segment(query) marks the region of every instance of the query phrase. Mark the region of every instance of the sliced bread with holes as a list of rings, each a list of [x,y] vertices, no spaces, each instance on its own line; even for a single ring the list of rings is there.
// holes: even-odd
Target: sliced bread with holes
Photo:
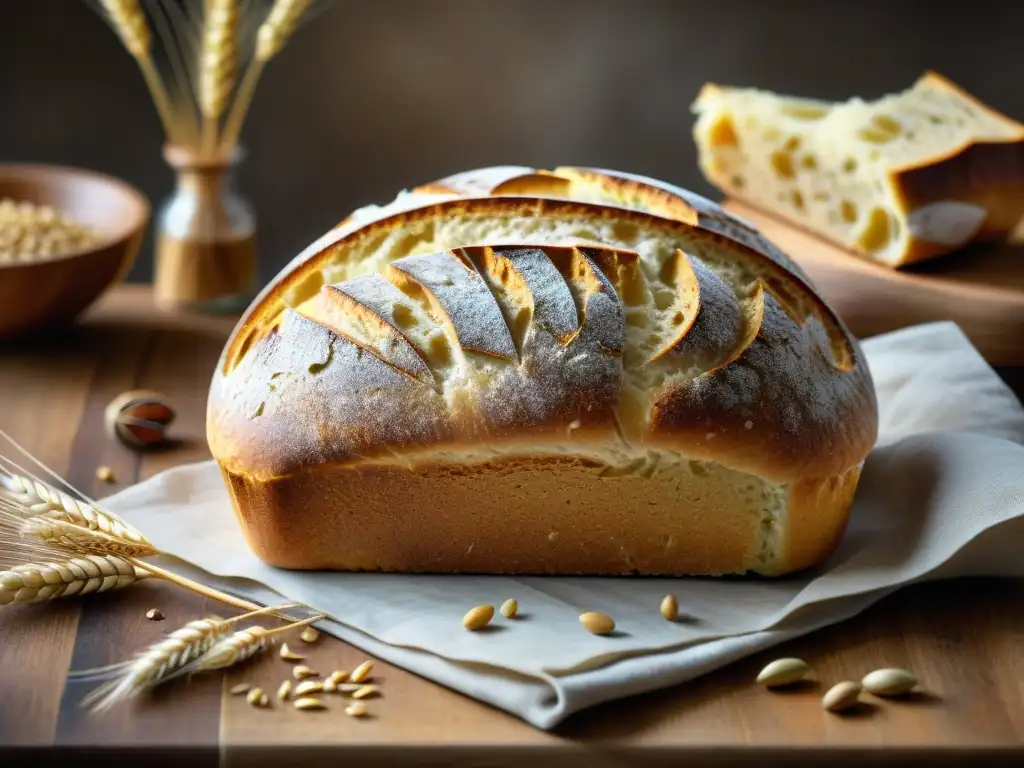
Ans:
[[[210,389],[207,434],[247,540],[259,558],[284,568],[454,573],[585,574],[780,574],[818,564],[832,552],[844,529],[864,460],[877,435],[877,407],[869,372],[857,342],[797,269],[749,227],[689,192],[594,170],[505,168],[464,174],[410,190],[388,205],[359,210],[293,260],[250,306],[225,348]]]
[[[779,95],[755,89],[705,85],[694,104],[697,120],[693,131],[704,176],[730,196],[741,199],[825,237],[873,261],[895,267],[949,253],[969,243],[1006,238],[1017,226],[1024,212],[1024,125],[997,113],[939,75],[928,72],[906,91],[868,102],[857,98],[838,104]]]

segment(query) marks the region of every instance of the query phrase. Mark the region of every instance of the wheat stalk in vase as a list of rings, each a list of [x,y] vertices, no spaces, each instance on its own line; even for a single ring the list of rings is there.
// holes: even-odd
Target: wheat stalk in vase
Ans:
[[[99,0],[112,25],[118,33],[125,47],[137,61],[166,132],[171,142],[178,142],[181,138],[181,131],[164,84],[152,58],[152,38],[149,26],[139,0]]]
[[[211,154],[216,150],[218,125],[235,85],[237,53],[237,35],[239,23],[239,9],[236,0],[211,0],[207,6],[202,52],[200,87],[200,105],[203,116],[203,135],[202,140],[204,152]]]
[[[296,28],[300,20],[310,7],[312,0],[276,0],[266,19],[257,31],[255,52],[247,67],[240,86],[229,111],[220,144],[222,150],[232,148],[237,141],[244,119],[252,100],[263,66],[281,51]]]

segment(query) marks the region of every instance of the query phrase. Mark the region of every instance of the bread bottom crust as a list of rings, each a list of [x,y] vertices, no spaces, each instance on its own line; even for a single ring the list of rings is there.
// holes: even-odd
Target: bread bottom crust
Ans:
[[[678,461],[672,466],[613,467],[586,460],[562,456],[508,459],[470,464],[442,464],[412,468],[395,465],[326,466],[266,481],[252,480],[222,469],[244,535],[255,554],[269,565],[290,569],[432,573],[622,575],[723,575],[750,572],[779,575],[818,564],[835,549],[845,527],[860,472],[859,465],[843,474],[781,486],[712,462]]]

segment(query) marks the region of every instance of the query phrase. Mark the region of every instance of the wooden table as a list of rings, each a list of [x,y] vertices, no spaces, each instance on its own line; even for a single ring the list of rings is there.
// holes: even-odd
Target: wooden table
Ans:
[[[292,763],[296,765],[569,765],[770,764],[775,761],[804,764],[919,761],[929,764],[960,760],[974,764],[1024,762],[1024,584],[1010,581],[974,580],[909,588],[854,619],[739,663],[686,685],[596,708],[573,717],[554,734],[538,731],[515,718],[387,664],[377,666],[386,696],[373,704],[377,717],[362,722],[338,712],[304,713],[285,708],[257,711],[226,690],[241,680],[273,690],[282,678],[281,661],[268,657],[241,671],[168,685],[151,697],[96,718],[78,705],[87,685],[66,682],[67,671],[117,662],[177,626],[223,607],[162,584],[146,582],[121,592],[42,605],[0,608],[0,767],[88,750],[109,763],[215,765]],[[232,324],[230,320],[165,316],[156,312],[144,287],[125,287],[112,292],[79,328],[54,338],[0,348],[0,425],[42,460],[84,490],[98,497],[179,463],[207,458],[204,436],[205,393],[213,365]],[[769,658],[792,654],[806,658],[825,680],[856,677],[883,664],[910,667],[940,696],[869,706],[846,718],[822,713],[815,687],[773,694],[750,683]],[[114,395],[136,386],[163,390],[179,408],[178,446],[140,458],[103,437],[102,410]],[[352,668],[365,654],[326,636],[311,653],[314,668]],[[119,486],[101,488],[93,474],[101,463],[114,468]],[[145,620],[144,612],[158,606],[168,617],[163,623]],[[1018,392],[1024,391],[1024,375],[1011,373]]]

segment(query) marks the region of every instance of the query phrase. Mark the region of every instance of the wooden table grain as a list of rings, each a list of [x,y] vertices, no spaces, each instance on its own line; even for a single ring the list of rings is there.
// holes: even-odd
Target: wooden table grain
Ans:
[[[256,711],[227,689],[243,679],[273,691],[283,677],[280,661],[270,655],[243,669],[170,684],[151,695],[97,718],[78,704],[89,686],[67,680],[68,671],[117,662],[182,623],[225,608],[166,584],[145,582],[127,590],[75,600],[0,609],[0,766],[94,755],[108,765],[329,765],[521,765],[825,764],[902,763],[1023,764],[1024,756],[1024,582],[976,578],[907,588],[857,617],[683,685],[597,707],[573,717],[553,733],[539,731],[513,717],[392,666],[379,662],[376,675],[384,690],[368,720],[347,718],[334,701],[331,711],[307,714],[284,707]],[[0,346],[0,425],[45,463],[94,496],[102,496],[175,465],[209,457],[204,437],[205,396],[211,372],[233,320],[158,314],[145,287],[127,286],[114,291],[76,328],[49,338]],[[809,661],[822,681],[856,678],[883,664],[915,669],[930,694],[902,701],[875,701],[846,716],[825,714],[819,704],[822,688],[814,686],[773,694],[750,683],[764,662],[782,655],[797,655]],[[138,456],[108,440],[101,429],[104,405],[117,394],[132,387],[163,390],[180,410],[174,433],[179,442],[167,449]],[[310,664],[318,669],[353,668],[366,654],[325,635],[310,651]],[[114,468],[117,485],[104,487],[94,478],[97,466]],[[1002,371],[1018,393],[1024,392],[1024,374]],[[154,606],[166,613],[165,622],[149,622],[143,614]]]

